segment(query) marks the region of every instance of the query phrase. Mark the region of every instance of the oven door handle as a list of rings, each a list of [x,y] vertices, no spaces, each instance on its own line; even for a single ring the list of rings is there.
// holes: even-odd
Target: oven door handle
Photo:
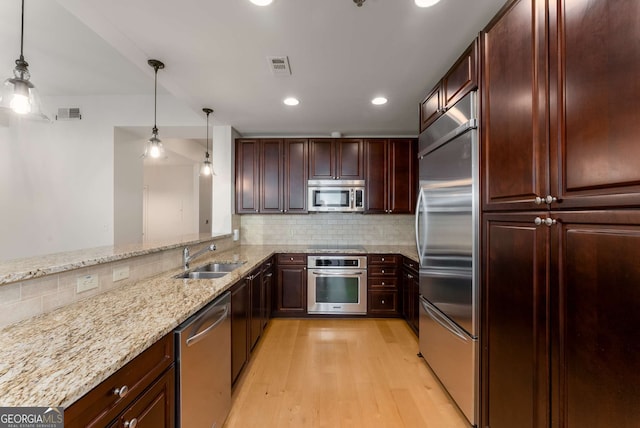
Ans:
[[[344,276],[361,275],[364,273],[362,272],[341,272],[343,273],[336,272],[321,272],[313,271],[311,272],[315,275],[330,276]]]

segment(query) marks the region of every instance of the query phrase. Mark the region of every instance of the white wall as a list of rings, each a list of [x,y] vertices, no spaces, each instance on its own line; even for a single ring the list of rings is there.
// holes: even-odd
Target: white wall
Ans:
[[[56,97],[42,100],[49,113],[60,107],[81,107],[82,120],[56,122],[44,124],[11,119],[8,127],[0,126],[0,260],[4,260],[113,244],[114,240],[114,126],[149,126],[149,131],[153,123],[153,96],[98,96],[94,97]],[[158,100],[158,125],[161,137],[163,126],[202,126],[202,116],[170,95],[159,95]]]
[[[198,202],[198,171],[195,165],[159,165],[157,166],[145,166],[144,171],[144,187],[146,191],[146,215],[144,221],[144,241],[153,241],[198,233],[198,219],[199,215]]]
[[[140,243],[143,239],[143,218],[141,214],[143,210],[143,188],[144,184],[143,173],[143,161],[140,155],[144,149],[144,142],[136,135],[122,128],[116,128],[114,132],[114,244],[118,245],[130,243]]]

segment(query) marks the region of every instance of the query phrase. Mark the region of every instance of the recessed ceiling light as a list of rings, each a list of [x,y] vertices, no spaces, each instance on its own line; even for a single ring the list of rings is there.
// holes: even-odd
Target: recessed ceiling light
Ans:
[[[272,3],[273,0],[250,0],[254,5],[261,6],[266,6]]]
[[[429,7],[434,5],[438,3],[441,0],[415,0],[415,4],[419,7],[425,8],[423,7]]]
[[[381,105],[386,104],[388,100],[384,97],[377,97],[373,99],[372,99],[371,103],[375,105]]]
[[[290,106],[295,106],[299,104],[299,100],[293,97],[290,97],[283,100],[284,104]]]

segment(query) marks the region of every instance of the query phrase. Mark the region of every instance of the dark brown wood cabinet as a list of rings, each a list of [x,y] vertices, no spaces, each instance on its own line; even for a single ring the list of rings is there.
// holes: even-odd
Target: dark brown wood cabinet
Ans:
[[[277,257],[277,278],[274,296],[275,297],[274,314],[280,316],[299,316],[307,314],[307,258],[305,254],[279,254]]]
[[[251,272],[245,279],[248,285],[250,295],[251,315],[249,325],[249,350],[252,350],[255,346],[262,332],[264,326],[263,322],[264,304],[265,298],[263,292],[264,290],[262,278],[262,273],[261,266]]]
[[[110,428],[127,428],[131,427],[144,428],[171,428],[175,427],[175,367],[172,367],[158,379],[124,411],[120,417],[110,425]]]
[[[479,48],[478,39],[473,42],[458,59],[445,75],[420,103],[420,124],[419,129],[421,133],[438,118],[458,101],[467,94],[478,87],[478,54]]]
[[[419,333],[419,286],[418,263],[406,257],[403,257],[401,277],[402,311],[402,315],[416,335]]]
[[[552,208],[562,209],[640,206],[640,145],[637,140],[640,133],[640,80],[638,76],[640,68],[640,44],[631,41],[640,40],[640,4],[633,0],[549,0],[550,60],[550,138],[551,195],[559,201],[552,204]]]
[[[365,206],[365,213],[384,213],[407,214],[415,212],[415,206],[417,183],[417,141],[413,139],[366,139],[365,144],[365,181],[366,185]]]
[[[349,180],[364,179],[364,169],[363,164],[364,154],[363,139],[348,139],[309,139],[309,179],[317,179],[332,180],[336,179]]]
[[[637,327],[640,322],[640,272],[637,265],[640,258],[640,210],[552,212],[550,217],[558,222],[549,228],[551,232],[551,276],[552,352],[552,427],[575,428],[587,426],[595,428],[622,427],[635,427],[640,419],[640,344]]]
[[[237,139],[236,144],[236,212],[240,214],[259,213],[267,214],[294,213],[307,213],[307,162],[308,152],[306,139]]]
[[[546,218],[546,213],[486,214],[484,219],[483,240],[483,252],[488,263],[484,270],[485,295],[483,317],[483,350],[482,359],[484,366],[482,382],[484,402],[482,426],[494,428],[509,428],[514,427],[535,428],[548,426],[549,396],[549,333],[547,287],[549,227],[535,224],[535,218]]]
[[[235,382],[249,358],[249,327],[251,311],[250,288],[248,281],[242,279],[235,284],[231,289],[231,370],[232,382]]]
[[[542,0],[521,0],[509,5],[498,18],[491,22],[482,35],[483,48],[482,63],[483,77],[482,104],[483,183],[483,210],[516,209],[540,209],[541,201],[536,205],[536,197],[543,198],[549,195],[548,170],[548,137],[546,121],[548,114],[546,75],[547,65],[546,32],[546,2]]]
[[[264,331],[271,317],[272,309],[272,301],[273,289],[275,265],[272,257],[263,264],[262,281],[262,289],[263,301],[261,306],[262,328]]]
[[[368,256],[368,265],[367,269],[368,283],[368,314],[374,316],[399,316],[400,312],[398,287],[401,261],[401,256],[393,254],[374,254]]]
[[[145,426],[172,427],[175,410],[174,389],[174,354],[173,333],[170,333],[150,347],[66,409],[65,410],[65,427],[108,426],[113,423],[118,426],[118,420],[127,421],[123,417],[145,419]],[[151,421],[159,423],[154,426]]]
[[[628,357],[639,354],[635,329],[640,314],[637,266],[640,245],[640,173],[636,159],[640,157],[640,147],[634,140],[640,129],[640,85],[636,74],[640,66],[640,45],[627,43],[640,37],[637,21],[640,3],[629,0],[523,0],[510,2],[483,32],[482,139],[484,232],[483,353],[482,425],[494,428],[517,426],[573,428],[580,427],[634,426],[639,417],[640,387],[640,359]]]

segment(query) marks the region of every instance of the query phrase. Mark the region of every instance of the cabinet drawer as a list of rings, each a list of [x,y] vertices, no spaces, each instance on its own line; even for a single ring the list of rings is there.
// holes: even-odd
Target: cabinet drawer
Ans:
[[[65,427],[69,428],[76,427],[94,427],[105,426],[119,414],[127,406],[164,371],[174,362],[173,336],[171,332],[150,347],[65,410]],[[121,398],[115,391],[120,390],[126,386],[127,391]]]
[[[375,266],[369,266],[368,273],[369,277],[381,276],[386,277],[393,277],[397,276],[398,270],[395,265],[387,266],[388,265],[379,266],[373,265]]]
[[[369,291],[369,312],[375,314],[375,313],[396,314],[398,310],[397,301],[397,291],[375,291]]]
[[[374,255],[369,255],[368,257],[368,261],[370,265],[375,264],[388,264],[392,265],[397,264],[399,260],[399,256],[397,255],[384,255],[376,254]]]
[[[418,262],[406,257],[404,257],[403,261],[403,265],[405,268],[410,269],[417,272],[418,270],[419,265]]]
[[[381,277],[374,277],[372,278],[368,278],[368,286],[371,288],[397,288],[398,281],[396,277],[391,278]]]
[[[277,257],[277,262],[279,265],[288,264],[302,264],[306,265],[307,261],[307,254],[279,254]]]

